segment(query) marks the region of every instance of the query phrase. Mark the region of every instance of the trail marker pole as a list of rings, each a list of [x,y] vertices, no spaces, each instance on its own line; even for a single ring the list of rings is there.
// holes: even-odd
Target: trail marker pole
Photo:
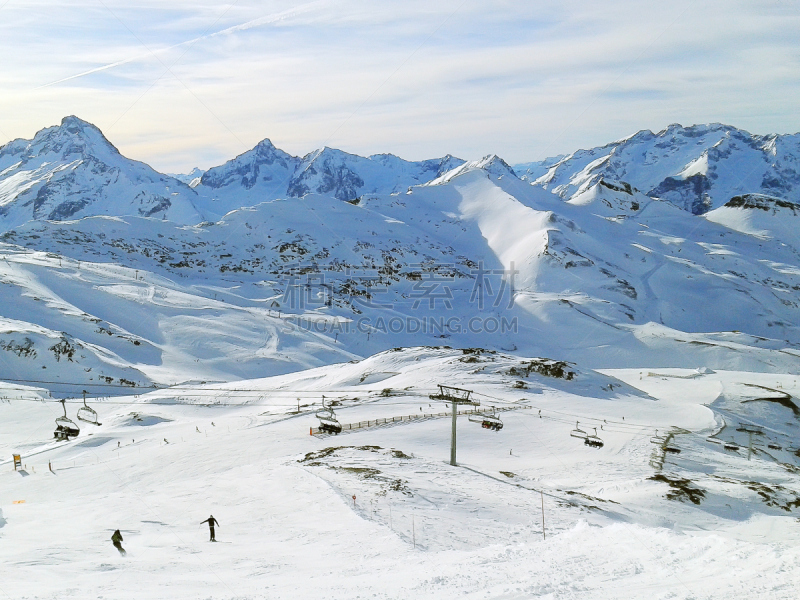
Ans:
[[[545,529],[544,503],[543,500],[543,492],[540,491],[541,500],[542,514],[542,526],[543,540],[547,539],[546,538]]]
[[[352,497],[354,508],[355,510],[356,506],[356,495],[354,494],[353,493]]]
[[[451,403],[452,409],[452,421],[451,442],[450,461],[450,465],[457,466],[456,455],[456,448],[457,426],[457,403],[453,402]]]
[[[416,548],[415,533],[415,529],[414,516],[412,513],[412,535],[413,547]]]

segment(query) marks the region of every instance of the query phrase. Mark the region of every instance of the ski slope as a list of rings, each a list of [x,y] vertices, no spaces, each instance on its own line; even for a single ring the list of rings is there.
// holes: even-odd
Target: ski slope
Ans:
[[[49,439],[60,404],[43,401],[0,403],[1,455],[20,450],[25,473],[14,472],[6,461],[0,475],[2,592],[10,598],[199,598],[458,598],[794,598],[800,575],[800,526],[783,504],[800,502],[796,481],[797,457],[726,451],[717,443],[723,418],[757,419],[740,407],[754,384],[797,393],[796,377],[738,372],[702,372],[676,369],[665,372],[616,371],[603,374],[571,366],[572,378],[516,373],[529,360],[491,352],[417,348],[382,353],[365,360],[264,379],[162,390],[130,399],[89,399],[100,415],[101,427],[82,422],[79,438],[56,444]],[[330,436],[309,436],[323,392],[342,423],[443,410],[427,396],[437,382],[468,387],[482,404],[517,408],[501,413],[505,428],[495,433],[458,418],[458,467],[448,465],[450,418],[430,419]],[[669,454],[661,468],[652,467],[654,429],[676,431],[680,455]],[[569,435],[577,418],[584,429],[602,425],[603,448],[593,450]],[[786,407],[774,405],[787,425],[773,427],[772,440],[797,429]],[[209,513],[219,520],[216,544],[211,544],[203,521]],[[108,538],[119,527],[128,556],[120,557]],[[723,394],[729,403],[723,416],[713,405]],[[704,494],[697,505],[681,492],[699,490]],[[43,394],[31,388],[24,393],[31,399]]]

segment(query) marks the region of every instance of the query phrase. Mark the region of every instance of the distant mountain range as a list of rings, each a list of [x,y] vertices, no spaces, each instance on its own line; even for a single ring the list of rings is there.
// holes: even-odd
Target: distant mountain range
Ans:
[[[145,164],[123,157],[95,126],[70,115],[58,126],[43,129],[31,140],[14,140],[0,148],[0,229],[7,229],[31,220],[61,220],[102,215],[133,215],[166,219],[185,224],[217,219],[231,210],[278,198],[300,197],[313,192],[349,202],[366,194],[396,193],[436,179],[467,162],[452,156],[414,162],[389,154],[362,157],[327,147],[298,158],[277,148],[267,139],[223,165],[203,171],[196,169],[185,175],[162,175]],[[673,125],[658,133],[644,131],[604,146],[509,168],[509,174],[552,192],[564,200],[571,200],[602,180],[624,183],[650,197],[665,200],[696,215],[725,205],[733,196],[757,193],[800,204],[800,134],[757,136],[724,124],[685,126]]]

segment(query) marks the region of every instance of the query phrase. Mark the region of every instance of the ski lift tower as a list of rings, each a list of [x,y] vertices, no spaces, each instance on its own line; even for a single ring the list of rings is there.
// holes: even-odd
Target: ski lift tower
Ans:
[[[464,389],[448,386],[438,385],[439,393],[430,395],[430,399],[443,401],[451,403],[452,409],[452,424],[451,441],[450,464],[457,467],[456,456],[456,440],[457,410],[459,405],[466,405],[479,406],[481,402],[471,399],[472,391]]]

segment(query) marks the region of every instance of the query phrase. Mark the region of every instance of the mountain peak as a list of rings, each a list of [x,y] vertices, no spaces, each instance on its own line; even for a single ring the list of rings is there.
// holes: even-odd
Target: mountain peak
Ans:
[[[38,155],[49,153],[58,153],[65,157],[71,155],[92,156],[102,159],[109,154],[119,155],[117,148],[107,139],[99,128],[92,124],[73,115],[64,117],[59,125],[43,129],[36,133],[28,148],[31,153]]]
[[[68,131],[75,133],[89,128],[94,129],[99,131],[98,128],[89,122],[82,119],[74,115],[69,115],[62,118],[60,126]]]

